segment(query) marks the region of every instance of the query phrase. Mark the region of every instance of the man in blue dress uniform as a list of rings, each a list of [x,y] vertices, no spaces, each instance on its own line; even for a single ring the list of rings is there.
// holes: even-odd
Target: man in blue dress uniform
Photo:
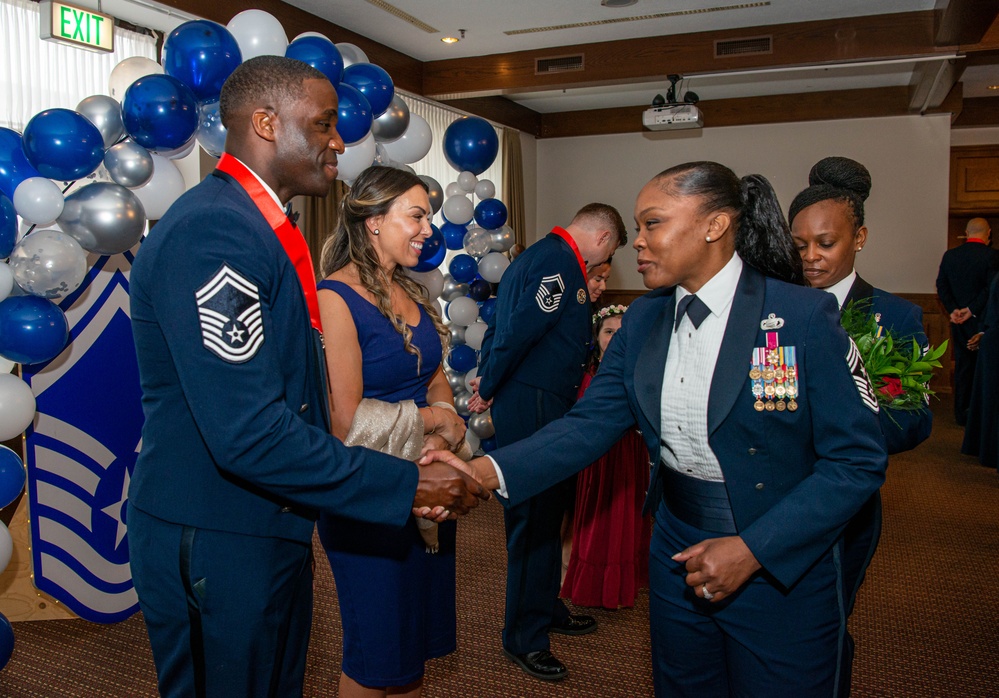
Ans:
[[[131,567],[164,696],[301,696],[312,609],[312,533],[319,510],[382,524],[405,525],[413,507],[443,506],[460,513],[475,505],[480,486],[446,465],[422,466],[364,449],[348,449],[331,436],[314,275],[304,240],[281,206],[297,194],[325,196],[337,172],[336,160],[344,145],[336,130],[337,104],[333,87],[323,74],[295,60],[266,56],[244,62],[224,84],[220,111],[229,135],[219,169],[176,202],[143,243],[131,273],[131,310],[145,412],[142,447],[130,485],[128,515]]]
[[[586,268],[605,262],[616,248],[627,242],[627,233],[619,213],[609,205],[594,203],[581,208],[567,228],[558,228],[518,256],[504,276],[498,293],[496,313],[484,337],[477,390],[469,407],[481,412],[491,402],[497,442],[501,445],[513,444],[565,414],[576,401],[592,337]],[[567,479],[515,507],[505,509],[508,558],[506,609],[503,643],[504,653],[529,674],[544,680],[560,680],[568,674],[564,665],[550,653],[549,631],[572,635],[595,631],[597,622],[590,616],[573,616],[558,597],[561,563],[560,526],[565,512],[572,502],[572,479]]]

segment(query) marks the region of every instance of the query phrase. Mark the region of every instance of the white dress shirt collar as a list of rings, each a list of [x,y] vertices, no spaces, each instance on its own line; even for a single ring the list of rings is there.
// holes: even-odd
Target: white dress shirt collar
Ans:
[[[831,293],[837,298],[838,306],[842,309],[847,297],[857,277],[855,268],[848,276],[836,283],[824,289],[826,292]]]
[[[262,186],[265,191],[269,194],[282,210],[284,210],[285,206],[280,200],[272,188],[251,168],[244,162],[230,155],[232,157],[241,163],[258,181]]]
[[[721,316],[732,302],[743,268],[744,264],[738,254],[734,254],[728,263],[697,291],[696,295],[708,308],[715,317]],[[678,285],[676,295],[676,303],[691,292]]]

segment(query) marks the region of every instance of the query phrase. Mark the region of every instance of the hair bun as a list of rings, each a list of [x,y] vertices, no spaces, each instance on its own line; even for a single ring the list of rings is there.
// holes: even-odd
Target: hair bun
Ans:
[[[809,184],[813,186],[818,185],[827,185],[839,189],[843,189],[851,191],[858,195],[861,200],[866,200],[870,193],[872,182],[870,174],[866,167],[857,161],[844,157],[833,156],[822,159],[813,166],[809,174]]]

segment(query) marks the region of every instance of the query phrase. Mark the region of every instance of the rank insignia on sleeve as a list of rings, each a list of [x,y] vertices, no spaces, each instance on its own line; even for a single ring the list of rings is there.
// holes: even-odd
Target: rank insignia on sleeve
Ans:
[[[537,304],[543,312],[553,312],[558,308],[560,301],[565,289],[565,285],[560,274],[543,277],[536,293]]]
[[[876,414],[879,412],[879,404],[867,374],[858,348],[852,338],[849,338],[850,344],[846,360],[859,394],[862,401],[870,410]]]
[[[223,265],[210,281],[195,292],[204,347],[229,363],[243,363],[254,357],[264,340],[264,335],[258,287],[227,265]]]

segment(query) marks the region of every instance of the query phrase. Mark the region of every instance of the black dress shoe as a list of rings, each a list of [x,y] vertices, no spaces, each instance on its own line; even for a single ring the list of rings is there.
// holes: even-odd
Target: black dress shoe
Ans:
[[[504,654],[528,674],[541,680],[550,681],[558,681],[567,677],[568,671],[564,664],[555,657],[547,650],[543,650],[521,654],[514,654],[504,648]]]
[[[594,617],[587,615],[569,615],[562,623],[554,624],[550,627],[550,632],[566,635],[576,636],[583,635],[593,632],[597,629],[597,622]]]

